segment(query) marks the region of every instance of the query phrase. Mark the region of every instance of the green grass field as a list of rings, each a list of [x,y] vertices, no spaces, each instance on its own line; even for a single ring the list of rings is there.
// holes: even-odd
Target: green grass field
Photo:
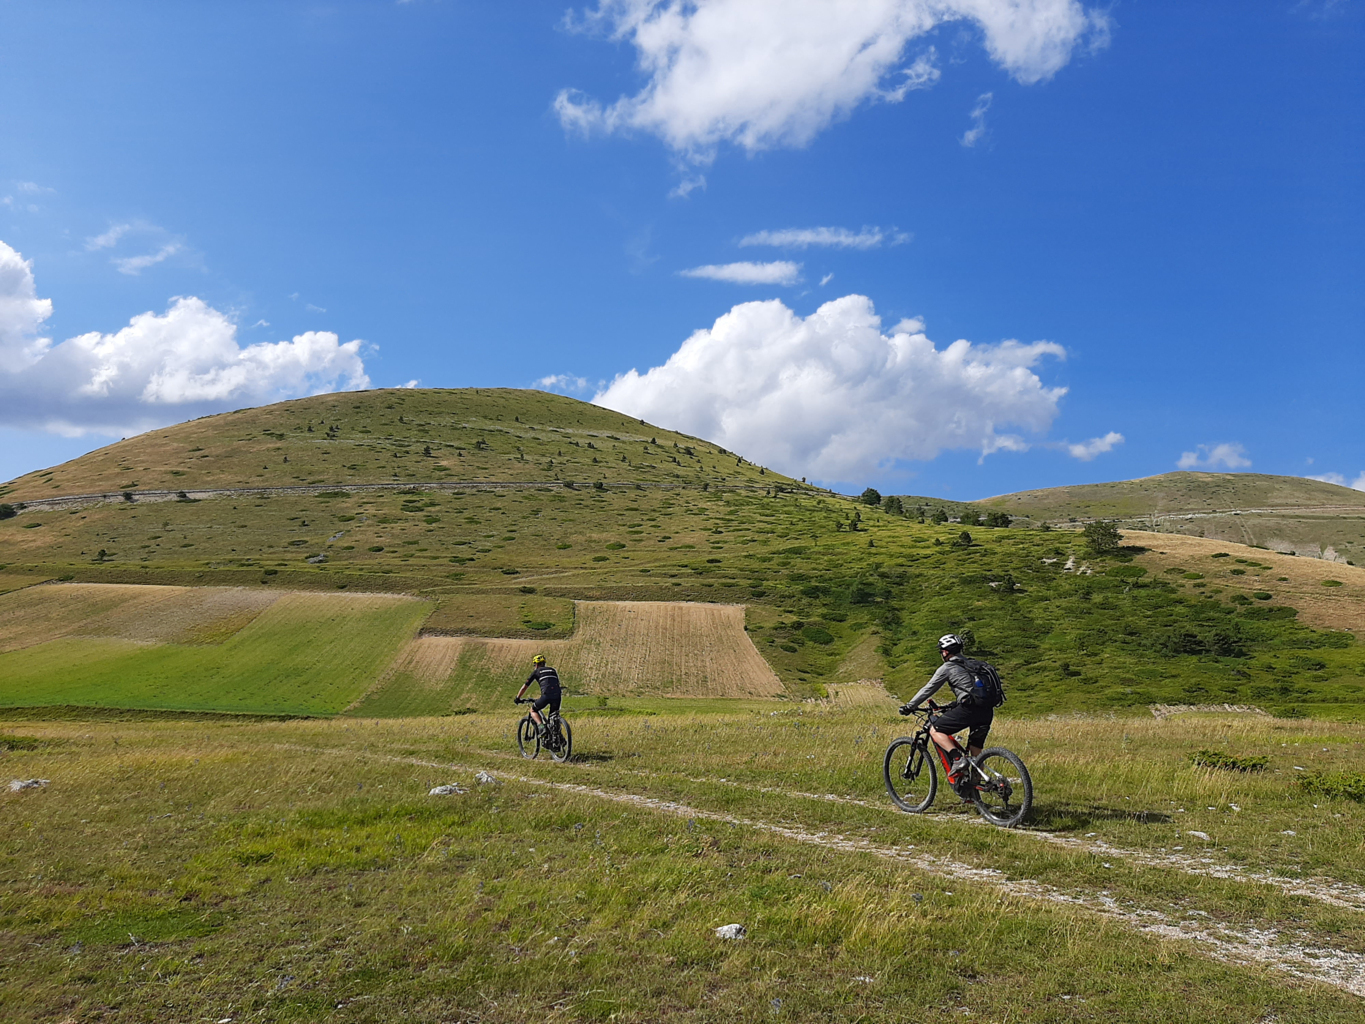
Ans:
[[[999,664],[1018,708],[1073,710],[1175,703],[1238,702],[1351,714],[1365,684],[1365,652],[1349,632],[1309,629],[1262,576],[1233,574],[1220,562],[1182,567],[1200,579],[1144,570],[1128,556],[1090,558],[1076,533],[977,528],[968,547],[958,545],[959,526],[923,524],[831,496],[693,491],[578,492],[561,489],[456,494],[364,495],[110,506],[37,516],[44,529],[24,529],[25,515],[0,522],[12,573],[82,580],[237,585],[264,588],[407,592],[436,602],[432,622],[451,632],[546,638],[568,635],[570,599],[719,601],[752,605],[751,637],[794,697],[818,696],[854,669],[906,690],[933,669],[933,639],[949,628],[972,633],[976,653]],[[1355,600],[1354,587],[1323,591],[1323,600]],[[91,561],[98,544],[119,560]],[[309,552],[327,553],[327,563],[308,565]],[[1071,557],[1090,574],[1064,571]]]
[[[340,599],[299,596],[282,598],[220,645],[141,644],[119,639],[70,637],[0,654],[0,702],[15,707],[50,705],[311,715],[336,714],[364,693],[431,611],[429,602],[395,597]]]
[[[1318,798],[1294,783],[1298,772],[1359,761],[1361,727],[1222,716],[1145,719],[1001,720],[996,736],[1028,758],[1038,787],[1036,828],[1004,833],[945,803],[923,817],[894,812],[880,788],[881,749],[905,724],[887,712],[694,704],[683,711],[667,700],[606,710],[570,709],[581,760],[564,766],[516,758],[509,731],[517,713],[379,722],[0,722],[0,732],[22,741],[0,757],[11,777],[51,779],[47,787],[0,795],[0,939],[5,967],[0,1013],[6,1021],[333,1020],[864,1020],[1287,1022],[1358,1021],[1365,973],[1365,812],[1356,801]],[[1190,753],[1210,747],[1269,758],[1269,771],[1245,774],[1192,767]],[[713,929],[734,922],[749,929],[744,941],[716,939]],[[467,793],[429,798],[428,788],[454,781]],[[480,768],[501,781],[476,784]]]

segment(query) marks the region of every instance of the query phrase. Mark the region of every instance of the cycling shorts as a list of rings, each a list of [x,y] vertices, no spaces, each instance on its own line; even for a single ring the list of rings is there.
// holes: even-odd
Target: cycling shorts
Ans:
[[[957,702],[948,706],[931,719],[931,726],[941,732],[954,734],[970,728],[968,746],[983,747],[993,721],[994,709],[988,706]]]
[[[561,692],[558,688],[548,692],[544,692],[532,702],[532,709],[538,711],[544,710],[548,705],[552,711],[558,713],[561,701]]]

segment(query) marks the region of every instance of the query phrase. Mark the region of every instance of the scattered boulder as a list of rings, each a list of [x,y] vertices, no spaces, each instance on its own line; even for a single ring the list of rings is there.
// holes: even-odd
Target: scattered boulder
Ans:
[[[715,928],[715,933],[717,937],[724,939],[737,940],[745,938],[747,931],[745,925],[734,923]]]
[[[475,776],[475,781],[480,784],[500,784],[500,781],[486,771],[479,771]]]
[[[49,779],[36,779],[21,780],[17,779],[13,780],[9,783],[9,791],[16,792],[24,790],[43,787],[49,785]]]
[[[1205,832],[1193,830],[1186,830],[1185,834],[1203,841],[1210,841],[1210,836]]]
[[[440,796],[460,794],[466,793],[466,790],[454,784],[448,784],[435,787],[429,791],[429,795],[436,796]]]

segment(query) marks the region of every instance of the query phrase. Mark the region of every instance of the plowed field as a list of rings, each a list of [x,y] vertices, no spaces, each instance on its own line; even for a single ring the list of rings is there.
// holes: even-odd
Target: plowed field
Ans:
[[[554,641],[436,637],[417,638],[399,657],[381,684],[353,709],[355,714],[376,716],[442,714],[468,707],[491,707],[513,694],[530,670],[533,655],[543,653],[560,674],[567,691],[604,696],[643,696],[760,698],[777,696],[785,692],[780,681],[745,633],[743,606],[668,602],[576,602],[577,631],[571,639]]]

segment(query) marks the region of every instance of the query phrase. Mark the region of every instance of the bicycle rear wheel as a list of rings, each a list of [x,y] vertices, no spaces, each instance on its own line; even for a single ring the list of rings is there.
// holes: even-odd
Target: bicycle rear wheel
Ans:
[[[886,751],[883,772],[885,784],[894,803],[903,810],[913,813],[923,812],[931,805],[936,794],[937,778],[934,762],[925,746],[908,737],[902,737],[893,741]]]
[[[540,748],[540,740],[538,731],[534,722],[528,714],[518,723],[517,736],[518,745],[523,758],[532,759],[537,758]]]
[[[971,796],[980,814],[990,823],[1006,828],[1015,827],[1023,821],[1031,809],[1033,795],[1031,777],[1021,758],[1010,750],[1003,748],[987,748],[975,761],[986,778],[974,773]]]
[[[572,752],[572,733],[568,722],[560,717],[556,716],[554,726],[557,736],[558,746],[551,749],[552,758],[559,763],[569,760]]]

